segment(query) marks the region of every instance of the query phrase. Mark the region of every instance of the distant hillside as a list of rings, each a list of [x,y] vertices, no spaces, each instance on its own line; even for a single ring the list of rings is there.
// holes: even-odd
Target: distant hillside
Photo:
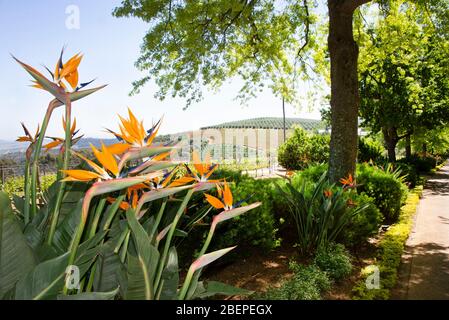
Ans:
[[[28,143],[21,143],[16,141],[12,141],[0,140],[0,155],[25,152],[28,146]],[[88,148],[90,144],[92,144],[97,147],[101,146],[101,142],[105,143],[106,145],[118,142],[116,139],[109,139],[87,138],[83,138],[73,147],[76,149],[83,149]],[[52,140],[45,139],[44,144],[49,142]]]

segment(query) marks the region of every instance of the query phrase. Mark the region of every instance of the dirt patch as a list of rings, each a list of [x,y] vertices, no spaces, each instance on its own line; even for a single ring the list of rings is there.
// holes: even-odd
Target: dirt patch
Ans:
[[[299,257],[298,250],[291,245],[285,245],[268,252],[258,250],[253,252],[251,256],[237,260],[225,265],[218,266],[208,269],[204,275],[205,279],[219,281],[231,285],[260,293],[265,292],[272,287],[278,287],[293,274],[288,267],[289,261],[293,260],[305,264],[311,262]],[[372,263],[376,250],[375,241],[369,243],[363,247],[351,250],[354,268],[351,276],[340,283],[335,283],[330,291],[324,294],[323,299],[330,300],[346,300],[351,299],[352,293],[352,289],[359,279],[361,269]],[[244,296],[232,296],[224,299],[235,300],[248,299]]]
[[[205,275],[208,280],[214,280],[229,284],[238,287],[257,292],[264,292],[271,287],[279,287],[282,281],[289,278],[292,274],[288,267],[289,261],[293,260],[297,261],[299,257],[296,249],[290,246],[284,246],[268,252],[260,251],[256,251],[249,257],[243,258],[225,266],[222,266],[209,269]],[[226,299],[237,300],[246,299],[246,297],[238,296],[233,296]]]

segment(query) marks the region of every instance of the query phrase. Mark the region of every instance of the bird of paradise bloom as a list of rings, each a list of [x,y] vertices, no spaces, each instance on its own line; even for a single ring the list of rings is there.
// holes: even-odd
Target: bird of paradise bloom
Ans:
[[[96,163],[88,159],[79,153],[72,152],[77,156],[86,162],[94,171],[80,170],[77,169],[73,170],[63,170],[61,171],[68,176],[62,181],[77,181],[86,182],[94,180],[109,180],[119,178],[120,174],[117,161],[113,154],[109,151],[107,147],[102,143],[102,147],[100,151],[91,144],[91,148],[95,156],[98,161],[102,166],[97,165]]]
[[[208,194],[205,194],[206,200],[216,209],[224,209],[225,211],[232,210],[233,208],[233,196],[230,188],[227,182],[225,181],[224,180],[223,187],[221,185],[217,184],[217,189],[218,195],[221,199],[221,200],[218,198]]]
[[[26,157],[29,161],[31,159],[31,155],[33,146],[35,145],[38,139],[40,131],[40,127],[39,123],[35,134],[34,137],[27,128],[24,123],[21,123],[23,129],[25,134],[24,136],[20,136],[15,140],[18,142],[29,142],[30,144],[26,151]]]
[[[192,154],[193,164],[194,169],[193,170],[186,165],[187,172],[189,172],[185,176],[175,180],[168,186],[172,187],[181,186],[193,182],[219,182],[219,180],[208,180],[214,171],[218,168],[218,164],[211,164],[211,158],[210,153],[206,155],[204,163],[201,162],[199,155],[195,150]]]
[[[122,210],[126,211],[131,208],[136,209],[138,204],[139,198],[139,191],[146,189],[149,189],[149,186],[145,183],[140,183],[138,184],[127,188],[127,201],[122,201],[119,206]],[[116,201],[116,198],[111,197],[107,197],[108,202],[113,203]]]
[[[145,130],[143,123],[143,121],[139,121],[132,112],[130,108],[128,108],[128,120],[119,115],[120,121],[119,127],[120,129],[120,133],[115,132],[109,129],[105,129],[114,135],[120,142],[115,144],[109,145],[108,147],[110,151],[115,154],[121,154],[131,148],[139,148],[151,145],[159,130],[161,123],[160,119],[150,130]]]
[[[53,141],[43,146],[47,151],[48,151],[59,146],[61,146],[60,151],[63,154],[64,150],[65,139],[56,137],[46,137],[48,138],[53,140]],[[83,135],[76,138],[75,137],[79,130],[76,130],[76,119],[75,117],[72,126],[70,130],[71,136],[71,146],[75,145],[83,136]],[[64,130],[65,130],[66,126],[66,122],[63,116],[62,122]]]
[[[79,81],[79,75],[78,68],[84,55],[78,53],[73,56],[65,63],[63,63],[63,57],[64,49],[62,49],[60,56],[57,62],[53,73],[48,69],[50,68],[45,67],[52,77],[54,83],[64,90],[66,92],[74,92],[79,90],[91,83],[93,80],[86,83],[81,83],[78,87]],[[41,83],[36,80],[33,80],[33,87],[46,90]]]
[[[353,187],[355,184],[355,180],[353,178],[352,174],[349,174],[347,178],[342,178],[339,180],[343,187]]]

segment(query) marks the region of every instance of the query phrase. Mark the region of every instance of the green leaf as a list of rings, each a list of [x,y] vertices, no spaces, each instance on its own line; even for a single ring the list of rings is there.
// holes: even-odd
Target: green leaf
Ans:
[[[197,298],[202,299],[218,295],[232,296],[233,295],[248,295],[254,292],[248,290],[239,288],[219,282],[215,281],[202,281],[198,283],[198,284],[194,294],[192,298]]]
[[[118,286],[116,289],[108,292],[90,292],[82,293],[74,295],[58,295],[57,299],[60,300],[114,300],[119,291],[119,290]]]
[[[19,300],[31,300],[54,299],[59,295],[63,288],[70,251],[66,253],[51,260],[43,262],[38,265],[25,276],[20,279],[16,287],[15,298]],[[91,266],[98,254],[100,248],[98,244],[105,236],[107,232],[99,232],[96,236],[80,245],[74,262],[74,266],[78,267],[79,271],[80,279],[84,276]]]
[[[70,214],[67,214],[61,223],[57,226],[52,244],[59,254],[61,254],[68,251],[70,244],[78,226],[81,220],[81,216],[83,199],[79,199],[78,203],[76,205],[72,210]]]
[[[123,266],[118,255],[114,253],[114,243],[111,241],[109,241],[101,247],[100,253],[96,263],[96,267],[94,285],[93,287],[95,291],[100,292],[110,291],[118,287],[119,283],[117,271]]]
[[[177,298],[177,291],[179,284],[178,256],[176,250],[177,249],[173,246],[169,249],[167,265],[164,270],[162,274],[163,285],[160,297],[160,300],[173,300]]]
[[[137,253],[136,257],[128,251],[128,278],[126,296],[125,298],[131,300],[150,300],[154,299],[154,279],[159,259],[159,253],[155,247],[151,245],[148,235],[137,220],[133,210],[128,210],[126,214],[128,222],[133,238]]]
[[[29,271],[33,269],[36,263],[36,259],[30,246],[28,245],[24,235],[18,222],[13,214],[8,195],[2,192],[0,194],[0,297],[1,297],[14,287],[18,280],[22,279]]]

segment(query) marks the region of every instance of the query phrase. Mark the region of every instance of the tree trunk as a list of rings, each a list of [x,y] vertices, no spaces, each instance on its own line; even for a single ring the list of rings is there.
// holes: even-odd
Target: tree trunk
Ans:
[[[411,148],[411,136],[410,134],[405,137],[405,155],[407,159],[411,158],[412,153]]]
[[[396,146],[399,140],[398,137],[397,133],[397,129],[393,127],[389,127],[391,128],[383,128],[382,131],[385,143],[388,153],[388,158],[389,162],[395,162],[396,160]]]
[[[329,29],[328,44],[330,56],[331,68],[331,132],[330,153],[329,174],[331,181],[337,182],[341,178],[354,173],[357,155],[359,95],[357,66],[358,60],[358,47],[353,37],[353,13],[357,6],[352,4],[356,2],[352,0],[328,0],[329,18]]]
[[[427,143],[423,143],[422,146],[422,151],[424,156],[426,157],[427,155]]]

